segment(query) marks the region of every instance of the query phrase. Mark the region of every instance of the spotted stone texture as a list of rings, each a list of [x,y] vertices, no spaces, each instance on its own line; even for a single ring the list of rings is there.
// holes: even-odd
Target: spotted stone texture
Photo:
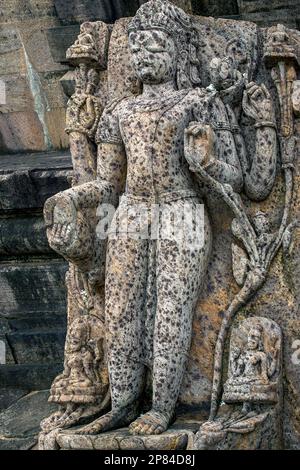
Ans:
[[[58,433],[52,441],[50,439],[50,446],[63,450],[152,450],[185,450],[189,441],[192,441],[194,432],[197,428],[197,423],[186,423],[183,428],[182,423],[176,423],[165,433],[159,436],[133,436],[129,434],[127,429],[123,429],[106,433],[98,436],[85,436],[73,435],[67,432]],[[46,449],[50,450],[48,444],[46,441]]]

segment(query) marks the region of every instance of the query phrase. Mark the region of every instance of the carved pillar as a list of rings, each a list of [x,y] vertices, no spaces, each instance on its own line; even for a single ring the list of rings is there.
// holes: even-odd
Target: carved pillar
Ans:
[[[62,409],[42,422],[42,428],[45,432],[74,425],[83,417],[92,416],[109,404],[108,374],[106,364],[104,348],[104,286],[99,280],[101,268],[93,271],[92,259],[97,249],[95,239],[96,209],[87,209],[84,213],[78,210],[73,236],[80,247],[83,232],[88,236],[84,240],[88,261],[83,265],[78,265],[71,255],[66,257],[70,262],[66,280],[68,296],[68,327],[65,351],[64,372],[56,378],[51,389],[49,401],[59,404]],[[100,75],[107,65],[107,55],[110,33],[109,26],[99,21],[82,23],[77,41],[67,50],[67,59],[75,68],[75,91],[68,103],[66,117],[66,131],[69,135],[73,169],[72,187],[96,180],[97,148],[94,140],[100,117],[105,105],[100,88]]]

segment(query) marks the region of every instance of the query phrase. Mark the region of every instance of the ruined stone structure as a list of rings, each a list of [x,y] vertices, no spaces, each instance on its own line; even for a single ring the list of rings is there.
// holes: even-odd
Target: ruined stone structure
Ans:
[[[241,21],[256,10],[253,2],[230,2],[220,15],[221,2],[202,2],[203,12],[227,17],[219,20],[186,14],[199,11],[196,2],[176,2],[186,13],[165,1],[146,2],[133,19],[123,18],[110,25],[118,16],[135,14],[137,4],[124,11],[102,1],[105,18],[99,18],[95,3],[93,11],[74,8],[72,15],[59,0],[54,4],[64,26],[54,23],[45,35],[53,74],[41,71],[21,44],[31,92],[23,111],[5,108],[3,125],[7,130],[2,145],[5,152],[29,150],[48,151],[34,157],[31,172],[21,156],[6,157],[1,179],[3,234],[15,231],[16,221],[21,227],[17,245],[4,236],[2,278],[11,302],[3,301],[5,318],[0,326],[12,366],[1,366],[7,404],[30,391],[48,388],[54,377],[47,409],[45,391],[18,400],[16,409],[0,416],[0,428],[7,447],[30,448],[36,439],[14,427],[13,412],[24,412],[36,402],[42,404],[40,449],[117,448],[187,449],[274,448],[300,448],[300,432],[297,417],[300,393],[297,341],[299,337],[298,300],[298,201],[299,33],[282,25],[259,29],[254,23]],[[138,239],[121,235],[141,215],[135,212],[137,203],[149,209],[154,203],[163,210],[161,220],[184,209],[191,213],[203,204],[201,244],[183,245],[182,239],[145,238],[145,233],[154,223],[144,225]],[[64,275],[67,268],[68,322],[64,367],[60,363],[64,334]],[[104,214],[99,203],[116,207],[117,213],[101,238],[101,218]],[[27,115],[29,102],[38,125],[28,125],[28,136],[15,137],[21,121]],[[62,88],[69,97],[66,115],[73,171],[66,151],[68,140],[64,134],[65,104]],[[13,389],[16,368],[33,377]],[[17,283],[22,280],[26,293],[16,306]],[[25,357],[31,334],[37,357]],[[48,246],[40,211],[47,199],[44,211],[50,250]],[[69,34],[61,48],[59,39],[67,29]],[[297,27],[295,17],[282,23]],[[74,433],[67,429],[89,422]],[[41,276],[47,280],[39,293]],[[47,100],[51,91],[57,102]],[[36,139],[29,131],[39,129]],[[80,28],[68,23],[83,22]],[[155,228],[160,234],[162,221]],[[129,424],[128,431],[118,429]]]

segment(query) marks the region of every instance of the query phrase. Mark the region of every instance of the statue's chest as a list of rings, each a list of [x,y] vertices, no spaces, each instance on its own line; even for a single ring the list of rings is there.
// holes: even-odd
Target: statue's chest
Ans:
[[[129,106],[122,111],[120,118],[120,129],[125,143],[130,144],[132,141],[149,144],[155,142],[166,142],[166,140],[173,141],[183,140],[184,130],[188,125],[191,119],[191,108],[183,102],[175,103],[167,103],[161,106],[146,106],[141,103],[133,106]]]

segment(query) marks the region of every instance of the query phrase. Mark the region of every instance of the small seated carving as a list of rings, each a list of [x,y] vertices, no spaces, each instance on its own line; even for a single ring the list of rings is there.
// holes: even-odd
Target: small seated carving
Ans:
[[[102,388],[101,384],[98,384],[99,380],[97,373],[97,358],[91,346],[89,336],[89,326],[87,322],[79,318],[73,322],[70,328],[66,344],[65,359],[65,366],[64,371],[61,375],[57,377],[52,386],[52,394],[62,393],[70,399],[69,395],[73,395],[73,401],[76,401],[76,394],[80,395],[79,399],[82,403],[82,394],[86,395],[86,399],[88,402],[89,390],[94,398],[95,392],[95,387]]]
[[[227,403],[268,402],[277,402],[277,386],[279,369],[280,335],[280,331],[276,331],[275,324],[269,320],[267,325],[262,324],[265,319],[260,320],[257,316],[257,322],[253,318],[243,321],[244,325],[239,331],[235,330],[231,343],[231,347],[228,376],[229,376],[224,388],[223,400]]]
[[[69,49],[69,55],[76,56],[76,55],[80,56],[84,54],[88,56],[92,55],[97,56],[97,51],[94,34],[95,24],[90,22],[86,22],[81,25],[79,36],[73,45]]]
[[[268,363],[267,356],[264,350],[262,339],[263,330],[259,325],[251,329],[248,337],[247,348],[243,351],[236,347],[232,352],[232,362],[231,360],[232,377],[229,383],[234,384],[240,384],[252,382],[267,384],[269,383],[268,370]]]

